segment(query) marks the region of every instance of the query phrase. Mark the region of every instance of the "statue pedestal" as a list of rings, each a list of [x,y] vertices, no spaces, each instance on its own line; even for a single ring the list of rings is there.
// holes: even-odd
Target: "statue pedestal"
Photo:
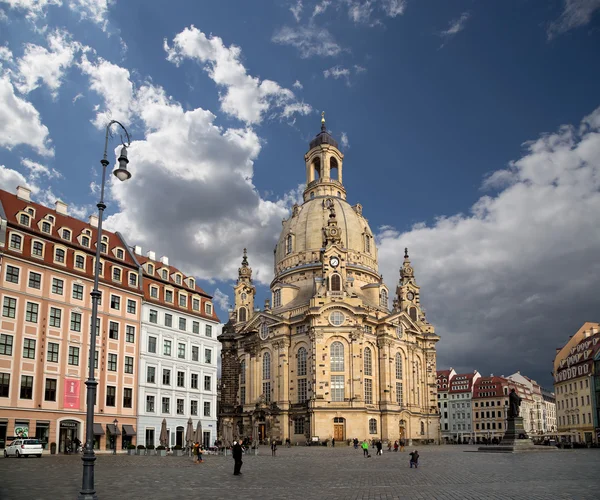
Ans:
[[[507,420],[507,428],[504,436],[498,445],[479,447],[478,451],[483,452],[512,453],[538,451],[544,452],[547,451],[556,451],[557,447],[549,446],[534,445],[524,429],[522,417],[509,417]]]

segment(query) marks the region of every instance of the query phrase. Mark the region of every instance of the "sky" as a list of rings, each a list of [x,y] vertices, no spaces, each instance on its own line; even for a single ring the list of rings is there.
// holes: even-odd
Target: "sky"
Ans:
[[[291,206],[300,199],[305,179],[303,158],[311,138],[319,132],[321,111],[344,154],[344,181],[350,203],[361,203],[377,240],[381,273],[391,290],[396,288],[404,247],[408,247],[427,316],[440,336],[437,367],[507,376],[517,370],[550,387],[553,355],[585,321],[600,321],[597,289],[600,278],[598,215],[600,208],[600,64],[600,0],[278,0],[205,2],[134,0],[0,0],[0,187],[12,191],[21,183],[32,188],[34,200],[51,206],[57,198],[69,204],[70,214],[84,219],[94,212],[98,197],[105,126],[110,119],[121,121],[132,137],[129,155],[132,178],[123,184],[111,175],[107,188],[107,228],[122,231],[129,243],[166,256],[183,271],[198,277],[200,285],[215,298],[221,320],[225,321],[244,246],[254,271],[258,306],[269,296],[274,245]],[[108,153],[113,166],[120,147],[119,132],[115,128]]]

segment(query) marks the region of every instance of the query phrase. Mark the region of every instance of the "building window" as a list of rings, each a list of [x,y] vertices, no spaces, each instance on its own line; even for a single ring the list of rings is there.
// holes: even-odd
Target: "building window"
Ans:
[[[149,336],[148,339],[148,352],[151,353],[156,353],[156,347],[157,341],[156,337]]]
[[[203,413],[205,417],[210,417],[211,415],[211,403],[209,402],[204,402],[204,411]]]
[[[163,369],[162,380],[163,385],[170,385],[170,376],[171,372],[170,369]]]
[[[110,321],[109,324],[109,338],[114,340],[118,340],[119,336],[119,324],[116,322]]]
[[[185,387],[185,372],[179,371],[177,373],[177,387]]]
[[[243,386],[241,387],[240,388],[240,404],[243,405],[246,403],[246,388],[247,387]]]
[[[85,269],[85,259],[84,257],[80,255],[76,255],[75,258],[75,267],[79,269]]]
[[[129,374],[133,374],[133,367],[134,361],[133,357],[127,356],[125,356],[125,362],[124,369],[125,373]]]
[[[167,280],[168,282],[168,270],[164,269],[163,271],[162,269],[162,278],[163,280]]]
[[[126,408],[132,408],[132,389],[130,388],[124,388],[123,397],[123,407]]]
[[[43,233],[50,233],[51,231],[51,224],[48,222],[42,222],[42,226],[41,228]]]
[[[156,299],[158,299],[158,288],[153,286],[151,286],[150,289],[150,294],[151,298]]]
[[[21,375],[20,399],[24,399],[31,400],[33,393],[33,376]]]
[[[187,296],[182,294],[179,294],[179,306],[182,307],[187,307]]]
[[[157,324],[158,314],[156,310],[150,310],[149,313],[149,322],[152,323]]]
[[[155,396],[146,395],[146,412],[150,413],[154,413],[155,409]]]
[[[371,236],[369,235],[365,235],[365,251],[366,253],[370,253],[371,251]]]
[[[297,360],[297,376],[307,376],[307,350],[302,346],[298,351]]]
[[[181,414],[180,415],[184,413],[184,399],[177,399],[176,402],[176,407],[177,414]]]
[[[56,379],[46,379],[44,400],[47,401],[56,401],[56,397],[57,381]]]
[[[132,314],[136,314],[136,301],[129,299],[127,301],[127,313]]]
[[[247,320],[247,312],[245,307],[240,307],[238,311],[238,318],[239,322],[246,322]]]
[[[103,253],[107,253],[108,249],[108,247],[106,243],[102,242],[101,245],[101,252]]]
[[[199,361],[199,347],[196,346],[192,346],[192,361]]]
[[[212,362],[212,351],[208,349],[205,349],[205,363],[207,364],[211,364]]]
[[[186,318],[179,317],[179,329],[183,331],[186,331],[187,327],[186,322]]]
[[[305,419],[303,418],[296,418],[294,421],[294,434],[297,435],[303,435],[305,432]]]
[[[117,371],[117,358],[118,360],[117,354],[108,353],[108,371]]]
[[[380,301],[380,305],[383,307],[387,308],[388,306],[388,294],[386,290],[382,290],[381,292]]]
[[[212,326],[210,325],[205,325],[205,336],[208,337],[212,337]]]
[[[204,390],[207,391],[211,391],[212,382],[211,381],[211,377],[209,376],[204,376]]]
[[[59,295],[63,295],[64,284],[63,280],[57,278],[53,278],[52,283],[52,293],[55,294]]]
[[[50,309],[49,326],[59,328],[61,327],[61,322],[62,310],[55,308],[51,307]]]
[[[170,314],[165,314],[164,321],[165,322],[165,326],[170,327],[172,327],[172,315]]]
[[[170,398],[164,397],[162,399],[162,413],[170,413]]]
[[[9,265],[7,265],[6,280],[7,282],[12,283],[18,284],[19,283],[19,279],[20,269],[16,267]]]
[[[185,359],[186,351],[186,345],[182,343],[179,343],[178,346],[178,358],[183,359]]]
[[[126,342],[130,343],[134,343],[135,341],[135,326],[127,325],[126,328],[126,339],[125,337]]]
[[[3,316],[6,317],[11,318],[15,318],[16,314],[16,299],[8,297],[4,297],[3,306]]]
[[[192,301],[192,307],[194,311],[199,311],[200,305],[200,300],[196,298],[195,297]]]
[[[364,349],[364,375],[369,376],[373,375],[372,374],[372,358],[371,349],[368,347]]]
[[[168,302],[172,303],[173,301],[173,291],[169,290],[165,290],[165,301]]]
[[[395,360],[395,365],[396,379],[402,380],[402,357],[400,353],[396,353]]]
[[[400,405],[404,404],[403,403],[403,387],[402,382],[396,382],[396,403]]]
[[[79,364],[79,355],[80,349],[79,347],[69,346],[68,363],[70,365],[74,366],[78,366]],[[97,359],[98,351],[95,351],[95,368],[97,368]]]
[[[344,401],[344,395],[345,391],[344,384],[344,375],[331,375],[331,402],[339,402]]]
[[[72,312],[71,313],[70,326],[70,330],[73,331],[77,332],[81,332],[81,320],[82,316],[80,313]]]
[[[198,389],[198,374],[193,374],[195,373],[191,374],[191,381],[190,385],[192,389]]]
[[[171,356],[171,341],[167,340],[164,340],[163,349],[163,355],[167,356]]]
[[[191,415],[197,415],[198,413],[198,401],[192,400],[190,403],[190,411]]]
[[[41,274],[34,272],[30,272],[29,275],[29,279],[28,286],[31,288],[37,289],[41,289]]]
[[[121,249],[116,249],[116,256],[118,259],[123,260],[124,258],[124,251]]]
[[[332,274],[331,277],[331,291],[341,291],[341,279],[340,275],[336,274]]]
[[[333,372],[344,372],[344,348],[342,342],[332,342],[330,349],[330,370]]]
[[[20,217],[20,224],[24,225],[29,226],[30,222],[30,218],[29,216],[25,214],[21,214]]]
[[[212,304],[208,303],[206,303],[205,306],[205,311],[207,315],[212,315]]]
[[[31,359],[35,359],[35,354],[36,340],[32,339],[24,339],[23,350],[23,358]]]
[[[365,403],[368,404],[373,404],[373,394],[372,379],[366,378],[364,380],[364,393]]]
[[[38,319],[39,305],[35,303],[27,302],[26,307],[26,322],[37,323]]]
[[[12,356],[13,340],[13,336],[5,334],[0,334],[0,355]]]
[[[90,244],[90,238],[87,236],[82,236],[81,238],[81,242],[82,246],[87,247],[89,248]]]
[[[9,396],[10,380],[10,374],[6,373],[0,373],[0,397],[8,398]]]
[[[71,240],[71,231],[67,229],[63,229],[62,232],[62,238],[69,241]]]
[[[55,343],[48,343],[47,356],[47,361],[49,362],[58,363],[59,357],[59,344]]]
[[[369,420],[369,433],[372,434],[377,434],[377,420],[373,418],[372,418],[370,419]]]
[[[330,314],[329,319],[330,323],[335,326],[339,326],[343,324],[345,320],[345,318],[344,314],[340,311],[334,311]]]
[[[17,250],[21,250],[22,241],[22,237],[17,234],[13,233],[11,234],[10,243],[10,248]]]
[[[196,334],[199,334],[200,324],[198,321],[193,321],[192,324],[192,332]]]
[[[58,248],[56,248],[55,251],[55,261],[59,263],[65,263],[65,250]]]
[[[154,384],[155,382],[155,375],[156,371],[155,367],[153,367],[149,366],[148,368],[147,366],[147,383],[151,383]]]
[[[281,306],[281,289],[280,289],[273,291],[273,307],[275,307],[276,308]]]
[[[43,255],[43,243],[36,241],[34,241],[32,247],[32,255],[35,256],[42,257]]]
[[[292,253],[293,249],[293,244],[292,246],[293,240],[292,235],[290,234],[288,234],[286,238],[286,247],[285,245],[286,251],[286,255]]]
[[[298,403],[305,403],[307,400],[307,379],[305,378],[301,378],[299,379],[298,380]]]
[[[106,397],[106,406],[114,407],[116,402],[116,387],[114,386],[107,386]]]
[[[111,295],[111,301],[110,305],[111,309],[120,310],[120,307],[121,299],[119,296]]]
[[[83,285],[75,284],[73,286],[72,294],[72,298],[78,300],[83,300],[83,289],[84,291]]]
[[[181,285],[181,276],[177,274],[175,278],[176,284]]]

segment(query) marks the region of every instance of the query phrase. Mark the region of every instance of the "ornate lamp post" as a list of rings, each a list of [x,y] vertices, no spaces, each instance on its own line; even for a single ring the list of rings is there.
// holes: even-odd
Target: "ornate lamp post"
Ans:
[[[126,134],[127,144],[122,140],[123,146],[118,159],[119,167],[113,173],[119,180],[124,181],[130,178],[131,174],[127,169],[127,148],[130,144],[130,137],[126,129],[120,122],[113,120],[106,126],[105,144],[102,162],[102,178],[100,200],[97,205],[98,211],[98,221],[96,249],[96,258],[94,272],[94,287],[91,293],[92,301],[92,315],[90,331],[89,370],[88,379],[85,383],[87,387],[86,440],[84,451],[82,458],[83,465],[82,488],[78,497],[79,500],[97,500],[94,484],[94,463],[96,459],[93,447],[94,441],[93,424],[97,382],[94,377],[94,366],[96,347],[96,328],[98,312],[98,302],[101,295],[98,288],[99,284],[103,213],[106,208],[104,201],[104,195],[106,171],[109,162],[107,158],[108,141],[112,125],[117,124]]]
[[[117,435],[115,431],[115,435],[113,437],[113,454],[116,454],[117,444]],[[113,422],[113,423],[115,430],[118,428],[118,421],[116,417]]]

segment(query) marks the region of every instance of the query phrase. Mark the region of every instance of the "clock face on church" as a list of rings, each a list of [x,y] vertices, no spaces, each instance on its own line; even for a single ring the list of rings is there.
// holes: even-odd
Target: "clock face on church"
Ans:
[[[334,256],[335,257],[331,257],[329,262],[332,267],[336,268],[339,264],[339,258]]]
[[[408,292],[407,295],[407,299],[412,301],[414,298],[414,293],[412,292]]]

